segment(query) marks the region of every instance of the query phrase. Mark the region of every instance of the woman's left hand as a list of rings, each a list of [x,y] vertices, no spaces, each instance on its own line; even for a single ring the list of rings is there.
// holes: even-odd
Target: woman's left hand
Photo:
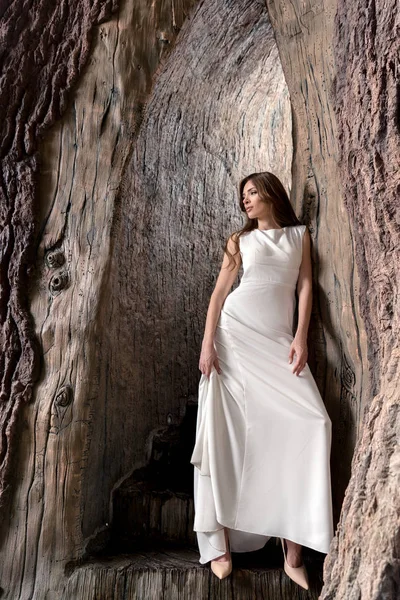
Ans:
[[[294,366],[292,371],[297,377],[304,368],[306,364],[308,355],[307,342],[306,338],[298,338],[294,337],[293,341],[290,347],[289,354],[289,363],[292,363],[294,352],[296,355],[296,362]]]

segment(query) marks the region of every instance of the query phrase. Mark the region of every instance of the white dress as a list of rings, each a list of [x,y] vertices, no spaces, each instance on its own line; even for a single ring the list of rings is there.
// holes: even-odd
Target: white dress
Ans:
[[[213,366],[209,380],[203,373],[200,380],[195,444],[190,461],[194,466],[194,529],[197,535],[201,563],[206,563],[227,551],[222,527],[228,528],[231,551],[246,552],[261,549],[271,537],[281,537],[324,553],[328,552],[333,533],[330,468],[331,422],[308,364],[298,375],[291,373],[297,357],[288,363],[289,348],[293,339],[293,319],[296,299],[295,292],[302,256],[302,240],[306,226],[296,225],[280,229],[254,230],[238,238],[244,271],[240,284],[225,300],[216,329],[214,340],[222,372],[218,374]]]

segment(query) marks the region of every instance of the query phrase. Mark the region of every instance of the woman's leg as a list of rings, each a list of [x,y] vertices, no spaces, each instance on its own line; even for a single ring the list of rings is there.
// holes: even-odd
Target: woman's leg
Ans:
[[[295,568],[302,565],[302,546],[289,540],[286,540],[287,552],[287,561],[290,566]]]
[[[231,557],[230,556],[228,541],[228,535],[227,528],[224,528],[224,532],[226,544],[227,552],[213,560],[218,562],[229,561]]]

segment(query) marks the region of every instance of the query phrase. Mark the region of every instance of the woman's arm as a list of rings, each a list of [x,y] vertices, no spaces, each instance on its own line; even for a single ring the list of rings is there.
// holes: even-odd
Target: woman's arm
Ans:
[[[298,305],[298,323],[296,333],[289,352],[289,363],[291,363],[293,358],[293,354],[296,353],[296,361],[292,372],[298,375],[303,369],[307,361],[308,352],[307,347],[307,337],[311,314],[312,304],[312,277],[311,246],[310,235],[307,227],[303,235],[302,251],[302,260],[299,271],[299,275],[297,283],[297,291],[299,300]]]
[[[212,369],[213,364],[219,373],[220,371],[217,354],[214,345],[214,335],[222,306],[237,276],[241,261],[240,253],[234,254],[236,252],[236,247],[232,238],[234,234],[229,238],[227,247],[230,253],[234,255],[235,264],[234,268],[228,268],[229,262],[228,254],[224,253],[221,269],[216,282],[214,290],[211,296],[207,313],[205,328],[199,364],[199,368],[208,378]]]

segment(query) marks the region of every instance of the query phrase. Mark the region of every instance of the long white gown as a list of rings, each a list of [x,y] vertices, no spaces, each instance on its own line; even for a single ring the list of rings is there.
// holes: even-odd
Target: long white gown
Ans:
[[[289,349],[293,338],[293,319],[296,299],[295,292],[302,256],[302,241],[306,226],[296,225],[280,229],[254,230],[238,238],[244,271],[240,284],[224,301],[214,338],[222,374],[213,368],[209,379],[203,374],[200,380],[195,444],[190,461],[194,466],[194,523],[200,554],[199,562],[203,564],[226,552],[223,526],[227,528],[232,552],[247,552],[262,548],[270,537],[281,537],[324,553],[328,552],[333,533],[330,466],[331,422],[312,374],[307,364],[298,376],[291,372],[296,361],[288,362]]]

